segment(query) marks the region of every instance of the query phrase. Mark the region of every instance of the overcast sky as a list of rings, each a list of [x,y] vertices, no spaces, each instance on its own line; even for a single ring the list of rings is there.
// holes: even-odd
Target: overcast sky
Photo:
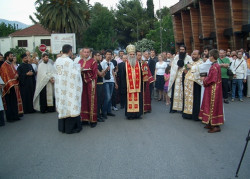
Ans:
[[[34,4],[35,0],[23,0],[25,1],[19,0],[0,0],[0,8],[1,6],[0,14],[0,18],[2,19],[19,21],[29,25],[33,24],[29,18],[29,15],[33,15],[34,11],[35,13],[35,8]],[[165,6],[169,7],[177,3],[180,0],[155,0],[154,1],[155,10],[159,9],[160,6],[162,7],[161,8]],[[90,0],[90,5],[94,5],[95,2],[99,2],[105,6],[111,8],[111,7],[116,8],[116,4],[118,4],[119,0]],[[146,1],[148,0],[141,0],[142,4],[143,2],[143,7],[146,7]],[[161,5],[159,6],[159,1],[160,1]]]

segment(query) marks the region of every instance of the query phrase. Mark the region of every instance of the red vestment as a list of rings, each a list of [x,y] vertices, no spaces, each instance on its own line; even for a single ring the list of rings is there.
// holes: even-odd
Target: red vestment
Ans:
[[[19,81],[14,77],[18,74],[15,68],[10,62],[6,61],[2,64],[2,65],[0,69],[0,73],[1,77],[5,84],[4,86],[2,95],[3,101],[4,103],[4,96],[9,93],[11,88],[14,87],[16,95],[17,100],[18,112],[20,114],[24,113],[23,112],[23,108],[22,101],[20,93],[19,85]],[[5,111],[6,109],[6,104],[5,106]]]
[[[208,124],[210,123],[213,126],[221,125],[224,123],[223,112],[223,104],[222,89],[221,70],[220,66],[216,63],[213,63],[209,71],[209,72],[208,76],[204,79],[203,83],[205,88],[202,104],[199,115],[199,119],[201,119],[203,123]]]
[[[144,112],[150,112],[151,110],[151,102],[150,87],[150,83],[153,83],[155,81],[152,75],[148,65],[146,62],[142,62],[141,69],[142,67],[143,83],[143,90],[144,88],[143,95],[143,100]]]
[[[139,94],[141,91],[141,71],[139,62],[137,60],[135,67],[133,68],[127,60],[125,64],[126,66],[126,70],[127,88],[127,112],[138,112],[140,111],[139,100]]]
[[[83,90],[82,92],[81,111],[81,119],[82,121],[97,122],[97,96],[96,92],[97,78],[97,71],[98,67],[97,62],[93,59],[85,60],[81,59],[79,62],[80,66],[87,71],[82,71]]]

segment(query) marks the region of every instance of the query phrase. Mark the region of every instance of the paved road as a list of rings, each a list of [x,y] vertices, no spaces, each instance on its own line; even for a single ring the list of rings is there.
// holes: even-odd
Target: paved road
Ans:
[[[182,119],[180,114],[169,114],[168,109],[163,102],[153,102],[153,112],[144,116],[144,119],[138,120],[125,120],[123,110],[116,112],[116,117],[110,117],[105,123],[99,123],[97,127],[92,129],[86,125],[80,134],[67,135],[57,131],[57,114],[40,114],[40,113],[25,115],[21,121],[14,123],[7,123],[5,127],[0,127],[0,178],[23,178],[27,179],[42,178],[54,178],[119,179],[143,179],[190,178],[215,178],[224,179],[233,178],[245,144],[245,139],[250,127],[250,99],[246,99],[243,103],[236,101],[225,106],[226,122],[222,129],[222,133],[208,134],[202,123]],[[250,178],[250,147],[249,145],[241,168],[239,178]]]

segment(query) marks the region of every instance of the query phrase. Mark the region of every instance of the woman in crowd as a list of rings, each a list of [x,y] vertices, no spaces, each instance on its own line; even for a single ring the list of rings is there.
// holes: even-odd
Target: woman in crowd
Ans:
[[[19,65],[17,62],[17,57],[15,56],[13,56],[13,62],[12,62],[16,70],[17,70],[17,69]]]
[[[161,101],[163,97],[164,83],[165,85],[164,76],[165,70],[167,67],[168,66],[166,62],[163,61],[163,55],[161,54],[159,55],[158,56],[158,62],[156,63],[155,74],[155,80],[156,78],[155,86],[156,88],[159,92],[158,101]]]

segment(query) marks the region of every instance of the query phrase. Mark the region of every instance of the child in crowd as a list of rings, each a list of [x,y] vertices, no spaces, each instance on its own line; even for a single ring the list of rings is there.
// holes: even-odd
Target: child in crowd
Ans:
[[[168,88],[170,76],[170,71],[171,67],[169,66],[165,69],[164,80],[165,80],[164,89],[166,101],[166,105],[169,105],[170,103],[170,99],[167,93],[168,93]]]

